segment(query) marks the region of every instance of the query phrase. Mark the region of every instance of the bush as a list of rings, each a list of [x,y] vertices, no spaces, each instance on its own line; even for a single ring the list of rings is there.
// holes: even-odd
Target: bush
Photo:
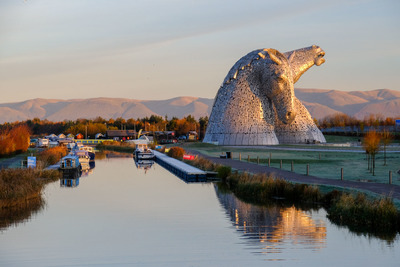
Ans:
[[[10,130],[6,130],[0,133],[0,156],[8,156],[15,153],[21,153],[26,152],[29,146],[30,134],[28,127],[25,125],[20,125],[15,127]]]
[[[179,147],[171,147],[167,154],[169,156],[173,158],[180,159],[182,159],[184,154],[185,154],[185,150],[183,148]]]
[[[64,147],[54,147],[45,150],[39,153],[38,158],[38,160],[43,162],[44,166],[43,167],[56,164],[61,158],[67,155],[67,149]]]
[[[222,181],[226,181],[227,177],[231,174],[231,169],[232,171],[231,167],[227,166],[219,166],[217,169],[218,177],[222,179]]]

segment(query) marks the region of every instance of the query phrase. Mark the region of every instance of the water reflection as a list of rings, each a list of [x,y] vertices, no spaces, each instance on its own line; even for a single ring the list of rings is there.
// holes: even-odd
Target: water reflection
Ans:
[[[136,167],[139,169],[143,169],[146,174],[148,170],[154,165],[154,161],[152,160],[136,160],[134,159]]]
[[[77,187],[79,184],[79,177],[75,178],[61,178],[60,181],[60,187],[72,187],[70,188]]]
[[[256,253],[262,253],[267,254],[272,253],[276,257],[280,253],[292,246],[297,249],[304,249],[319,250],[326,247],[326,243],[327,229],[324,221],[312,218],[310,214],[293,206],[287,207],[283,207],[276,204],[267,207],[254,205],[242,202],[231,193],[221,191],[216,184],[215,189],[220,203],[225,209],[227,214],[235,227],[242,235],[247,244],[255,248]],[[280,260],[275,258],[270,260]]]
[[[0,208],[0,232],[11,226],[15,226],[21,223],[28,221],[31,217],[33,215],[39,212],[43,209],[45,203],[42,197],[40,196],[28,200],[24,200],[12,207],[6,208]]]

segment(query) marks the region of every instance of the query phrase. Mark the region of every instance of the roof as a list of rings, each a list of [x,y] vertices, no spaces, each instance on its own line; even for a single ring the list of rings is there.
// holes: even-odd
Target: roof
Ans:
[[[134,130],[107,130],[107,136],[110,137],[132,137],[137,135],[136,131]]]

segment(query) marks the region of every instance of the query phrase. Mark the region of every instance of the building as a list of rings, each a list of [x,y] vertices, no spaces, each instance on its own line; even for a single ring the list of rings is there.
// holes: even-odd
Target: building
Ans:
[[[107,130],[107,132],[106,134],[108,139],[112,139],[117,141],[126,140],[136,139],[137,137],[137,132],[134,130]]]

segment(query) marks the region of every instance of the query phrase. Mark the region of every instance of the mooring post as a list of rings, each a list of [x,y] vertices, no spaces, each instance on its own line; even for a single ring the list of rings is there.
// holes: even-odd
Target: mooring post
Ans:
[[[270,167],[270,162],[271,158],[269,156],[268,161],[268,167]]]
[[[389,171],[389,184],[392,184],[392,171]]]
[[[282,169],[282,160],[280,160],[280,169]]]
[[[309,176],[309,164],[307,164],[306,173],[307,176]]]
[[[250,155],[249,154],[247,160],[249,163],[250,159]]]
[[[344,172],[342,167],[341,169],[341,180],[345,179],[344,178]]]
[[[239,161],[241,161],[241,153],[239,151]]]
[[[257,156],[257,164],[259,164],[259,156]]]
[[[294,164],[292,160],[291,165],[291,170],[293,173],[294,169]]]

